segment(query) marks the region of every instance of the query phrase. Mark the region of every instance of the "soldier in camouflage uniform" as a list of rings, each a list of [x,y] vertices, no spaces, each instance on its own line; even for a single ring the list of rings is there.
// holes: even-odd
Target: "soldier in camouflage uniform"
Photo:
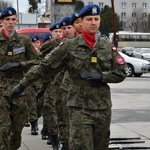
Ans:
[[[37,100],[36,97],[36,93],[38,89],[40,86],[40,82],[38,81],[33,83],[27,88],[27,96],[28,112],[28,121],[30,122],[31,126],[31,135],[38,135],[38,118],[41,117],[42,113],[42,102]],[[31,41],[35,51],[39,57],[40,58],[42,58],[42,53],[40,51],[41,45],[40,41],[40,37],[37,35],[35,35],[31,37]],[[34,71],[34,67],[35,67],[37,66],[33,66],[32,68]]]
[[[69,86],[70,85],[72,84],[72,81],[69,76],[67,69],[65,68],[64,70],[63,79],[59,89],[59,94],[57,95],[56,106],[59,122],[59,128],[60,132],[59,139],[61,140],[62,146],[63,144],[62,150],[68,150],[68,146],[69,130],[68,113],[68,109],[66,107],[66,103],[67,97]],[[70,27],[71,25],[74,29],[74,36],[70,36],[67,38],[74,38],[81,34],[82,30],[81,22],[81,18],[79,18],[78,13],[79,15],[79,11],[78,11],[73,14],[72,15],[70,19]],[[66,115],[61,115],[64,114]]]
[[[100,22],[100,9],[98,5],[92,4],[93,5],[88,5],[82,8],[79,14],[82,20],[81,20],[83,28],[81,35],[74,39],[69,39],[56,48],[49,54],[49,58],[41,62],[36,71],[32,72],[28,72],[18,85],[13,88],[10,94],[10,98],[14,98],[17,96],[19,96],[30,83],[47,76],[52,79],[62,68],[67,65],[69,75],[73,83],[69,87],[67,98],[67,105],[69,112],[69,122],[70,126],[69,135],[69,150],[108,150],[110,132],[111,112],[112,103],[111,102],[111,95],[110,88],[108,83],[118,83],[123,81],[126,77],[126,63],[116,50],[111,43],[101,38],[97,33],[99,28]]]
[[[31,66],[35,64],[37,56],[32,45],[29,38],[27,36],[21,35],[16,32],[14,28],[18,21],[15,8],[10,7],[6,7],[2,12],[0,16],[1,23],[3,24],[3,28],[0,33],[0,149],[3,150],[16,150],[20,147],[21,143],[21,133],[24,125],[27,118],[27,104],[25,95],[25,91],[23,94],[16,98],[12,100],[9,99],[9,95],[10,91],[15,84],[19,83],[19,81],[23,76],[24,72],[26,72]]]
[[[62,100],[62,95],[65,94],[61,92],[60,86],[62,82],[64,75],[64,69],[59,73],[57,74],[54,81],[49,84],[46,90],[46,92],[44,96],[45,100],[44,101],[44,111],[46,111],[45,115],[47,119],[48,126],[48,130],[50,134],[49,138],[47,142],[49,145],[50,141],[50,136],[51,138],[52,143],[56,143],[58,142],[53,142],[53,141],[57,141],[58,137],[58,133],[59,135],[59,139],[62,145],[62,150],[68,145],[68,129],[66,119],[66,113],[65,101]],[[43,49],[48,49],[50,51],[49,52],[54,49],[54,47],[58,46],[61,41],[60,37],[61,38],[64,40],[66,39],[63,37],[69,37],[69,38],[73,37],[73,28],[70,24],[70,17],[65,17],[59,22],[61,23],[54,23],[50,28],[52,36],[52,40],[48,43],[43,45],[42,48]],[[63,30],[63,36],[59,33],[61,33],[61,30]],[[57,144],[53,144],[53,148],[58,146],[54,146],[54,145],[58,145]],[[58,28],[62,27],[61,28],[61,29]],[[43,91],[43,90],[44,89],[40,90]],[[46,47],[46,46],[47,44],[47,48]],[[56,93],[58,92],[59,94]],[[58,41],[59,39],[59,43]]]
[[[51,144],[52,141],[52,145],[53,149],[58,149],[59,147],[59,143],[58,136],[59,132],[58,125],[58,119],[56,109],[56,92],[58,89],[62,80],[61,73],[59,73],[55,78],[55,80],[51,82],[46,81],[46,87],[47,88],[43,87],[41,88],[41,92],[44,91],[45,91],[44,98],[44,110],[45,114],[44,117],[47,123],[48,132],[49,134],[47,142],[47,144]],[[49,52],[52,50],[57,46],[60,44],[61,40],[61,31],[59,28],[59,23],[53,23],[50,28],[52,36],[52,39],[42,46],[42,49],[45,54],[45,52]],[[46,89],[46,91],[44,90]]]

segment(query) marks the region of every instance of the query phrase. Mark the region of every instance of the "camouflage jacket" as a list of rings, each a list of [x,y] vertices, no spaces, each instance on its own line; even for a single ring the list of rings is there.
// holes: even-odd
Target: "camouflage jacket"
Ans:
[[[0,70],[0,95],[7,96],[14,85],[16,85],[23,76],[23,75],[32,65],[37,64],[37,55],[34,51],[34,49],[31,42],[30,43],[30,39],[26,36],[19,34],[15,31],[13,35],[9,38],[3,36],[2,32],[0,32],[0,67],[9,62],[19,62],[21,65],[18,67],[14,69],[14,67],[12,70],[12,68],[5,71]]]
[[[111,99],[110,88],[108,83],[118,83],[123,81],[126,77],[126,73],[125,68],[126,68],[126,64],[122,57],[121,57],[117,51],[113,51],[112,48],[113,45],[109,42],[104,40],[99,37],[97,41],[93,50],[90,49],[90,48],[84,40],[81,34],[76,38],[67,40],[59,46],[54,49],[49,55],[48,59],[41,62],[36,71],[27,73],[24,78],[20,82],[20,84],[25,87],[31,83],[39,78],[43,78],[48,75],[52,78],[61,70],[61,68],[67,65],[69,75],[73,82],[73,83],[69,88],[67,99],[67,105],[69,106],[78,107],[91,110],[106,109],[112,106]],[[81,74],[86,71],[91,72],[95,72],[99,73],[103,75],[102,81],[96,81],[100,86],[91,86],[93,84],[83,85],[90,82],[91,83],[96,82],[82,79]],[[95,52],[97,53],[96,58],[93,57]]]

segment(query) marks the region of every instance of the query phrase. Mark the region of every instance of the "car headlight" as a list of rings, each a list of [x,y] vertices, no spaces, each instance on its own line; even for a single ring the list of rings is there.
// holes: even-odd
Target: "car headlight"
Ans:
[[[142,57],[146,58],[150,58],[150,55],[145,55]]]
[[[137,61],[135,62],[140,66],[146,66],[147,64],[143,62]]]

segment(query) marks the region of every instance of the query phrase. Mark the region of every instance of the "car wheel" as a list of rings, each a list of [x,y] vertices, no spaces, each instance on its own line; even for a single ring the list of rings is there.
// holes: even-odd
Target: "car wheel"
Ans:
[[[143,73],[135,73],[134,76],[136,77],[140,77]]]
[[[134,69],[132,65],[131,64],[127,64],[126,73],[127,77],[131,77],[134,73]]]

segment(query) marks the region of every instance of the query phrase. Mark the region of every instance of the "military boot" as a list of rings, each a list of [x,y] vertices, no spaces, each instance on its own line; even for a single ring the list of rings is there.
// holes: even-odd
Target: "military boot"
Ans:
[[[59,142],[58,135],[51,135],[52,145],[53,150],[59,150],[60,145]]]
[[[31,124],[31,135],[38,135],[37,128],[37,120],[35,121],[30,122]]]
[[[42,140],[47,140],[48,138],[48,133],[47,128],[43,128],[41,131],[41,133],[42,137],[41,135]]]
[[[50,135],[48,135],[47,143],[48,145],[52,145],[52,143]]]

